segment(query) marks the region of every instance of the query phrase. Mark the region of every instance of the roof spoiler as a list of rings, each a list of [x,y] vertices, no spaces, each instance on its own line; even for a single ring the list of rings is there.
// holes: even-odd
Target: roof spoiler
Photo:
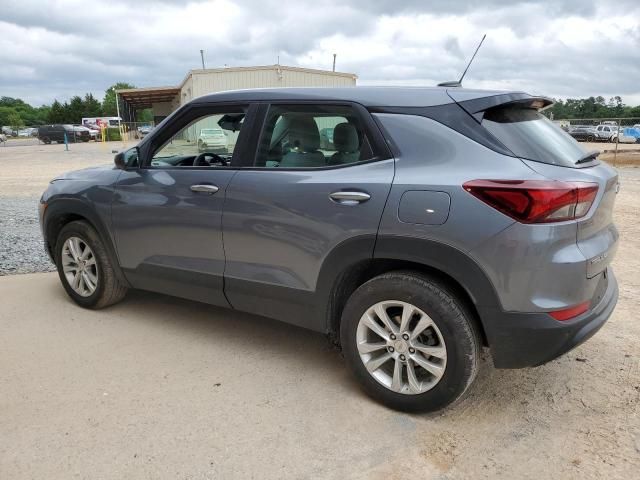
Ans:
[[[532,96],[528,94],[519,92],[489,96],[466,100],[456,99],[456,92],[448,92],[449,96],[465,110],[480,122],[484,116],[484,112],[490,109],[498,107],[521,106],[524,108],[532,108],[539,110],[549,107],[554,103],[552,99],[540,96]]]

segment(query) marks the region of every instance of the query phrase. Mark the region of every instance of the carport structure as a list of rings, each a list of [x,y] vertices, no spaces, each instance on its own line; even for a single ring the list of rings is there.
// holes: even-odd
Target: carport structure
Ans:
[[[157,124],[179,105],[180,93],[180,87],[151,87],[147,88],[141,88],[117,90],[118,98],[121,103],[121,115],[124,122],[135,122],[136,112],[143,109],[152,108],[154,117],[154,123]]]

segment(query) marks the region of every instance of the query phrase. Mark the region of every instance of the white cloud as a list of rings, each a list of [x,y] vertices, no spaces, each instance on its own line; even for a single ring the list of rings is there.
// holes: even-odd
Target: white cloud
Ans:
[[[181,2],[152,0],[96,2],[69,0],[11,2],[0,0],[3,15],[0,21],[0,95],[18,96],[37,104],[89,92],[101,97],[106,87],[120,80],[143,86],[178,84],[188,69],[200,67],[199,49],[204,48],[207,66],[273,64],[279,54],[281,63],[328,69],[336,52],[338,70],[358,73],[361,84],[429,85],[457,78],[484,32],[488,38],[465,79],[465,86],[524,90],[556,97],[610,96],[619,95],[629,104],[640,104],[640,18],[635,0],[618,1],[613,4],[584,0],[489,2],[354,0],[317,0],[310,2],[275,0],[234,2],[226,0]]]

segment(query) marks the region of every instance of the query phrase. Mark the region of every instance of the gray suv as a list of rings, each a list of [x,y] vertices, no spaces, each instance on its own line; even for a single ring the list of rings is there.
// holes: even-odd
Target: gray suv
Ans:
[[[592,337],[611,315],[617,300],[617,284],[610,266],[619,238],[611,217],[618,186],[617,173],[538,112],[552,102],[523,93],[469,90],[460,88],[353,88],[247,90],[203,96],[179,108],[135,147],[115,156],[115,165],[72,172],[53,180],[40,201],[40,215],[45,244],[67,293],[80,307],[102,308],[121,300],[129,288],[148,290],[261,315],[320,332],[341,348],[347,365],[367,393],[392,408],[408,411],[437,410],[460,398],[477,374],[481,347],[489,347],[496,368],[540,366]],[[197,140],[202,129],[222,129],[228,141],[225,153],[198,152]]]

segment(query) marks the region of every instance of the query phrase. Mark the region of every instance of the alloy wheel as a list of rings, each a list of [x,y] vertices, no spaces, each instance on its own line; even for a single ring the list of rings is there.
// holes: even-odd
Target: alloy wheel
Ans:
[[[88,297],[94,293],[98,285],[98,268],[95,255],[87,243],[78,237],[72,236],[65,241],[62,248],[61,256],[63,272],[68,283],[75,293],[83,297]]]
[[[447,349],[441,332],[430,316],[416,306],[406,302],[390,300],[377,303],[366,310],[359,321],[356,333],[357,348],[363,364],[369,373],[376,381],[394,392],[409,395],[421,394],[431,389],[440,381],[446,369]]]

